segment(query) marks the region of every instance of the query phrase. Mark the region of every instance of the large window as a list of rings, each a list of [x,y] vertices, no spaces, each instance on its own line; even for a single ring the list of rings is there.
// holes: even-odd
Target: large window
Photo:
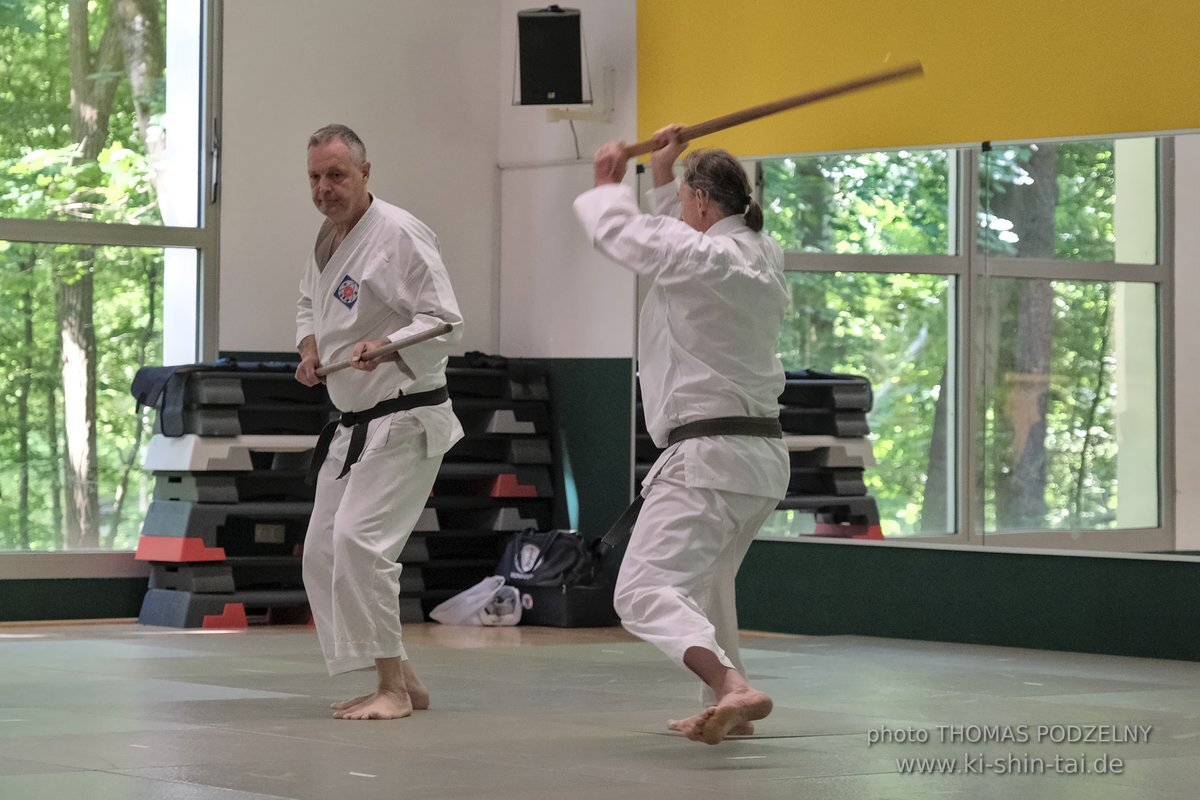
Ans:
[[[1164,295],[1171,280],[1169,251],[1162,246],[1166,198],[1160,182],[1160,143],[1154,139],[1122,139],[782,158],[757,163],[767,229],[785,248],[794,304],[779,346],[786,367],[864,374],[874,386],[874,406],[868,417],[876,463],[864,480],[878,505],[884,537],[933,536],[940,540],[1078,546],[1130,549],[1170,545],[1163,531],[1164,437],[1161,420]],[[800,512],[779,512],[762,533],[774,537],[804,534],[812,523]],[[1123,531],[1141,538],[1112,538]]]
[[[988,533],[1051,529],[1076,531],[1158,527],[1159,523],[1157,340],[1153,323],[1159,313],[1155,286],[1144,283],[995,278],[988,283],[986,303],[993,316],[985,359],[984,421],[982,426],[983,530]]]
[[[786,371],[810,368],[870,376],[875,394],[869,418],[877,465],[865,473],[865,483],[878,505],[886,535],[909,535],[919,533],[948,533],[954,530],[950,479],[953,467],[952,454],[944,445],[944,419],[939,419],[939,410],[953,394],[954,364],[950,361],[953,314],[953,279],[945,276],[902,273],[810,273],[795,271],[789,273],[792,295],[791,317],[779,344]],[[806,515],[783,511],[792,530],[802,530]]]
[[[957,161],[954,151],[930,150],[788,158],[759,163],[766,229],[786,250],[792,294],[791,315],[781,338],[780,353],[786,369],[814,369],[868,376],[874,388],[874,405],[868,417],[877,464],[864,475],[867,488],[878,504],[882,531],[887,536],[949,534],[955,530],[955,456],[954,417],[958,396],[955,330],[957,325],[958,263]],[[779,511],[763,535],[795,535],[811,530],[811,514]]]
[[[761,162],[763,203],[770,232],[787,251],[809,253],[923,255],[955,253],[955,235],[951,202],[953,152],[935,150],[793,158]]]
[[[134,548],[151,489],[139,465],[150,432],[150,416],[136,411],[129,386],[139,366],[195,361],[200,352],[199,296],[215,266],[215,213],[209,190],[209,110],[212,3],[201,0],[94,0],[89,2],[0,3],[0,89],[5,105],[0,120],[0,293],[5,311],[0,316],[0,385],[5,386],[0,420],[0,551],[114,550]]]
[[[1171,278],[1160,240],[1159,145],[1153,138],[1034,143],[986,148],[979,154],[977,236],[973,257],[980,268],[980,304],[975,313],[982,377],[977,465],[980,474],[977,525],[1002,543],[1025,531],[1087,532],[1155,529],[1162,525],[1161,383],[1160,294]]]

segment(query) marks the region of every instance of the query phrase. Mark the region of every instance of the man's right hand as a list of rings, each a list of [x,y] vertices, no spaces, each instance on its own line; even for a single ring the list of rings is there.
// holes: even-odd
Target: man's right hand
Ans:
[[[682,136],[682,125],[672,124],[658,130],[651,138],[654,148],[651,157],[651,170],[655,188],[674,182],[673,166],[678,157],[687,149],[688,143]]]
[[[324,382],[324,378],[317,375],[316,371],[321,365],[316,344],[315,337],[310,335],[303,339],[298,348],[301,357],[301,361],[295,373],[296,379],[305,386],[311,387]]]

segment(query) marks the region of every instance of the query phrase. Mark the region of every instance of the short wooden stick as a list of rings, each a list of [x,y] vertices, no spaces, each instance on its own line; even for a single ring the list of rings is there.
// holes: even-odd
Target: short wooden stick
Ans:
[[[372,361],[393,353],[405,348],[451,332],[454,327],[449,323],[444,323],[431,329],[413,335],[376,349],[364,352],[363,361]],[[316,375],[320,377],[351,367],[351,361],[347,360],[320,367],[316,371]]]

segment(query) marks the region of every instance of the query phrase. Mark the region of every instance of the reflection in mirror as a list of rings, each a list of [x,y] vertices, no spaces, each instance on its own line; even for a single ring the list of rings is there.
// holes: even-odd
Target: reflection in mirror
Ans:
[[[982,255],[983,323],[973,329],[982,336],[983,374],[980,432],[982,526],[985,533],[1028,531],[1082,531],[1154,528],[1160,526],[1158,285],[1152,282],[1088,280],[1103,277],[1162,279],[1162,272],[1150,270],[1158,263],[1158,165],[1156,140],[1147,138],[1008,145],[985,149],[979,162],[979,246]],[[1050,280],[1049,275],[1065,275],[1070,279]]]
[[[785,370],[813,369],[868,377],[874,395],[866,420],[876,464],[861,475],[866,491],[876,500],[881,534],[888,537],[953,533],[953,443],[954,369],[949,359],[952,324],[953,277],[935,275],[789,272],[793,304],[781,337],[780,352]],[[791,535],[813,531],[814,515],[793,510],[778,512],[763,535]],[[813,427],[809,432],[819,436],[832,431]]]
[[[983,515],[985,532],[1149,528],[1159,526],[1157,343],[1154,326],[1140,323],[1157,318],[1156,286],[1143,283],[991,278],[986,295],[989,315],[983,433]]]
[[[1170,451],[1163,444],[1174,423],[1163,415],[1163,392],[1171,367],[1161,334],[1169,320],[1173,260],[1171,183],[1163,181],[1164,160],[1156,137],[1000,145],[956,151],[916,150],[770,159],[758,163],[767,230],[786,250],[794,304],[779,345],[785,369],[813,369],[864,375],[874,386],[868,433],[876,463],[863,472],[863,486],[877,505],[883,538],[1103,550],[1170,550],[1171,509],[1164,494]],[[764,526],[764,538],[828,535],[829,527],[809,513],[785,508]]]
[[[1156,139],[1143,138],[995,146],[982,151],[979,175],[979,248],[988,256],[1095,263],[1156,264],[1158,257],[1158,164]]]
[[[864,376],[872,385],[873,401],[866,417],[874,464],[839,469],[860,469],[862,481],[839,481],[832,487],[854,505],[863,490],[876,505],[878,534],[891,538],[955,533],[957,368],[954,358],[956,276],[911,271],[914,264],[934,272],[947,272],[946,259],[957,251],[954,202],[956,154],[943,149],[781,158],[759,162],[766,230],[791,254],[906,256],[905,269],[883,272],[791,270],[792,307],[781,337],[780,354],[785,370],[811,369]],[[857,505],[838,508],[836,503],[824,515],[796,509],[779,510],[763,529],[763,537],[784,537],[844,530],[861,536],[861,525],[831,526],[829,520],[863,521]],[[793,452],[793,461],[830,458]],[[800,437],[793,440],[793,448],[820,445]],[[790,494],[803,491],[795,476]]]

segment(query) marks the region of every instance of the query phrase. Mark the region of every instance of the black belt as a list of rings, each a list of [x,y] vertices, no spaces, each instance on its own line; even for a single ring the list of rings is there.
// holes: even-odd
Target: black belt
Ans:
[[[368,429],[367,423],[377,418],[423,406],[439,405],[449,399],[448,389],[444,386],[437,389],[397,397],[382,401],[369,409],[355,412],[343,412],[338,419],[328,423],[321,431],[311,459],[307,477],[307,484],[313,484],[327,455],[330,444],[338,426],[353,427],[351,438],[342,470],[336,479],[344,477],[358,460],[364,448]]]
[[[675,428],[668,433],[668,447],[686,439],[726,435],[768,438],[782,438],[783,432],[779,418],[742,417],[722,417],[694,421]],[[644,501],[640,494],[612,526],[602,539],[601,546],[607,551],[625,544],[630,537]]]
[[[686,439],[723,435],[753,436],[767,438],[782,438],[783,432],[780,420],[776,418],[742,417],[723,417],[699,420],[682,425],[670,431],[668,435],[668,447]]]

